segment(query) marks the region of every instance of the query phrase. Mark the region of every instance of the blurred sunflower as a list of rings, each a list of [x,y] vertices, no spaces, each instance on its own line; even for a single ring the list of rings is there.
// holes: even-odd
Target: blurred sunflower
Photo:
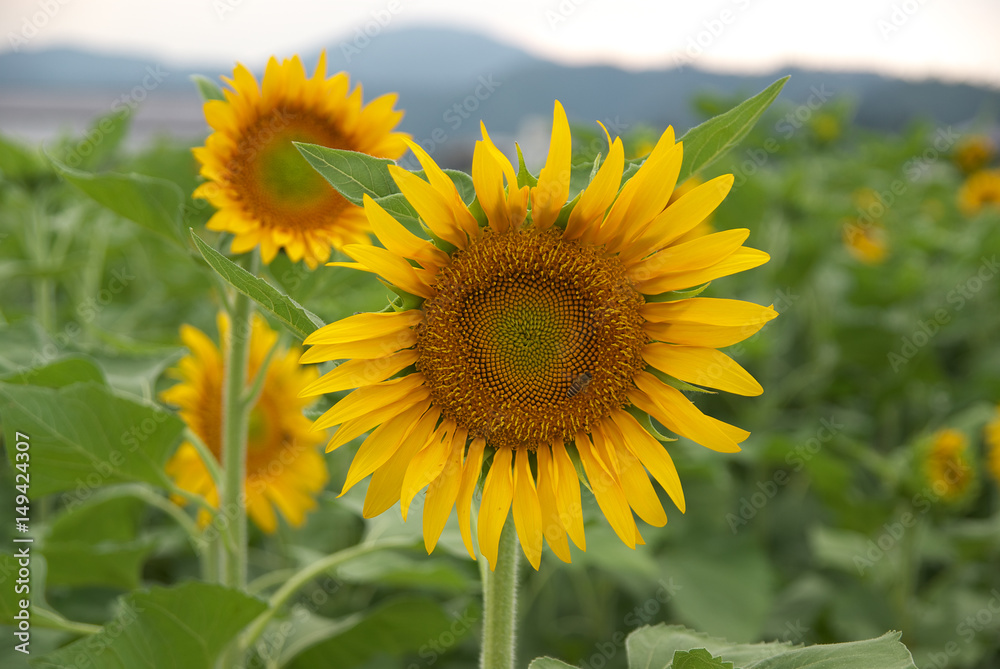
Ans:
[[[317,420],[315,430],[340,425],[328,451],[375,427],[360,447],[346,478],[344,492],[371,474],[363,515],[381,514],[399,500],[404,518],[415,495],[427,486],[423,514],[425,547],[432,551],[454,506],[467,550],[475,559],[470,526],[471,500],[484,463],[488,462],[478,519],[478,542],[491,567],[495,567],[500,534],[511,508],[520,543],[530,563],[538,569],[544,538],[559,559],[570,561],[568,538],[585,550],[579,479],[585,476],[599,506],[621,540],[631,547],[643,542],[632,514],[657,527],[668,520],[646,470],[683,512],[686,503],[669,451],[644,428],[650,415],[668,429],[719,452],[736,452],[749,433],[703,414],[677,388],[685,382],[752,396],[763,389],[739,364],[717,350],[750,337],[777,314],[772,308],[734,300],[690,297],[676,292],[764,264],[769,255],[743,246],[750,230],[729,230],[682,243],[677,240],[707,217],[731,190],[733,176],[723,175],[695,188],[668,207],[682,163],[682,148],[668,127],[638,172],[619,190],[624,166],[623,143],[616,137],[601,168],[568,210],[571,134],[562,106],[556,101],[548,159],[536,182],[519,184],[513,166],[485,132],[475,147],[471,174],[483,218],[478,219],[463,202],[453,182],[418,145],[410,144],[428,178],[390,166],[393,178],[441,247],[410,233],[377,203],[366,198],[365,211],[384,248],[356,245],[344,247],[357,268],[376,273],[408,298],[395,312],[358,314],[321,328],[308,337],[303,363],[353,358],[305,389],[306,396],[358,387]]]
[[[957,166],[966,174],[971,174],[984,167],[991,160],[995,153],[995,148],[989,137],[982,135],[972,135],[964,138],[956,144],[952,157]]]
[[[970,216],[979,212],[985,207],[1000,208],[1000,170],[986,170],[970,175],[961,188],[958,195],[959,206],[966,215]]]
[[[347,73],[326,77],[326,55],[321,53],[314,75],[308,79],[298,55],[279,63],[273,56],[268,62],[261,87],[247,68],[238,63],[232,79],[224,79],[233,89],[224,91],[226,100],[208,100],[204,106],[205,119],[214,130],[203,147],[193,149],[206,181],[194,193],[194,197],[206,199],[218,210],[208,222],[208,229],[233,233],[232,252],[241,254],[259,246],[265,263],[269,263],[282,246],[292,261],[304,260],[311,269],[329,258],[331,247],[339,248],[348,243],[369,243],[369,228],[363,210],[347,201],[308,165],[291,142],[304,142],[394,159],[405,153],[404,134],[392,132],[404,113],[393,110],[396,94],[385,95],[363,106],[360,86],[351,91]]]
[[[985,426],[984,433],[984,438],[987,449],[987,465],[989,473],[997,484],[1000,485],[1000,407],[998,407],[998,412],[994,419]]]
[[[885,230],[880,224],[874,223],[865,225],[856,220],[845,222],[843,229],[843,242],[849,253],[856,259],[866,264],[873,265],[883,262],[887,254],[887,247]]]
[[[277,526],[275,506],[292,526],[300,526],[304,521],[305,513],[316,507],[314,497],[326,484],[328,476],[325,460],[315,447],[324,440],[322,434],[311,430],[311,423],[301,412],[311,401],[297,398],[302,389],[317,379],[315,368],[303,368],[296,363],[302,351],[277,349],[267,366],[260,396],[250,413],[245,484],[247,514],[264,532],[274,532]],[[180,407],[180,416],[217,459],[221,460],[222,393],[224,357],[211,339],[201,331],[189,325],[182,325],[181,338],[190,351],[169,373],[180,382],[160,394],[162,401]],[[165,468],[180,488],[204,497],[212,505],[218,507],[218,491],[199,453],[191,443],[184,441]],[[253,379],[279,337],[260,316],[255,316],[252,325],[249,360],[249,376]],[[225,315],[219,315],[218,324],[221,340],[228,341],[229,321]],[[201,511],[198,520],[203,525],[209,522],[209,513]]]
[[[944,429],[935,433],[924,453],[922,464],[924,476],[934,493],[946,502],[952,503],[966,498],[975,484],[975,473],[969,458],[968,440],[964,432],[954,429]]]

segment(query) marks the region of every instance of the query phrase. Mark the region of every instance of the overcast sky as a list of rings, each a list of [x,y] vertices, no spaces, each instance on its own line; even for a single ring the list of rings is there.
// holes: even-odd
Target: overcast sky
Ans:
[[[817,68],[873,70],[905,77],[933,76],[1000,86],[1000,2],[994,0],[847,0],[816,2],[805,0],[717,0],[680,2],[647,0],[562,0],[483,2],[472,0],[379,0],[372,2],[333,0],[0,0],[0,51],[76,46],[108,53],[152,55],[178,65],[230,64],[238,60],[258,69],[272,53],[280,56],[335,43],[368,21],[372,33],[379,18],[391,30],[414,25],[442,25],[473,29],[546,58],[568,63],[610,63],[634,69],[673,65],[695,55],[698,67],[724,71],[765,71],[788,65]]]

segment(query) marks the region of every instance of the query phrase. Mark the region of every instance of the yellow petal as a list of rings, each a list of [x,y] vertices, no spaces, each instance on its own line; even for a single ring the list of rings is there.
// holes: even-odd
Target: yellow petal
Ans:
[[[614,201],[620,187],[624,166],[624,148],[620,138],[616,138],[610,147],[608,155],[591,182],[583,192],[578,203],[574,207],[569,216],[564,238],[570,240],[579,238],[588,230],[593,229],[603,218],[605,213]]]
[[[368,436],[359,448],[350,466],[340,497],[357,483],[387,462],[395,453],[403,441],[414,429],[418,420],[427,410],[431,401],[427,399],[402,412],[379,426]]]
[[[432,297],[435,293],[429,284],[426,270],[419,271],[398,255],[386,249],[363,244],[352,244],[343,247],[343,252],[350,257],[366,266],[369,270],[381,276],[390,283],[413,295],[426,298]]]
[[[364,518],[372,518],[384,512],[400,500],[403,481],[407,470],[414,456],[425,445],[435,429],[435,424],[440,414],[440,410],[433,406],[422,417],[409,436],[405,438],[394,455],[381,467],[373,475],[364,500],[363,513]]]
[[[640,282],[670,272],[686,272],[706,268],[721,261],[733,253],[746,241],[750,233],[749,229],[734,229],[708,235],[678,245],[668,247],[633,265],[628,272],[629,277]]]
[[[727,196],[734,182],[734,175],[722,175],[692,189],[666,208],[662,213],[655,218],[642,234],[632,240],[622,251],[620,257],[621,261],[628,265],[651,253],[663,248],[695,227],[711,214]]]
[[[443,470],[428,487],[425,497],[423,512],[423,531],[425,547],[429,555],[432,552],[442,532],[456,500],[462,476],[462,459],[465,448],[467,430],[461,428],[452,441],[450,453]]]
[[[303,353],[299,360],[300,364],[308,364],[343,359],[363,359],[367,360],[386,357],[414,345],[417,338],[414,330],[408,328],[394,333],[371,339],[344,342],[339,344],[322,344],[314,345],[308,350]]]
[[[364,198],[365,212],[374,233],[386,248],[399,256],[415,260],[427,269],[443,267],[449,263],[449,259],[447,255],[427,240],[419,238],[408,230],[365,193]]]
[[[602,229],[608,236],[608,249],[613,252],[618,252],[629,241],[639,236],[665,208],[674,190],[681,166],[683,155],[682,144],[678,143],[657,151],[661,147],[660,143],[641,168],[626,185],[624,189],[634,189],[635,195],[628,198],[627,210],[614,205]]]
[[[721,430],[676,389],[660,381],[646,371],[635,375],[634,380],[639,392],[629,391],[628,398],[633,404],[653,417],[671,431],[688,438],[712,450],[729,453],[741,451],[736,441]]]
[[[552,458],[550,446],[543,444],[536,449],[537,463],[537,488],[538,500],[541,508],[544,538],[553,552],[561,561],[569,563],[571,559],[570,552],[565,529],[560,518],[555,486],[556,482],[552,469]]]
[[[685,512],[686,507],[680,480],[675,466],[666,448],[648,432],[627,412],[619,410],[611,414],[611,418],[622,433],[626,447],[637,457],[664,489],[681,512]]]
[[[491,570],[495,570],[501,533],[507,519],[513,496],[513,483],[511,467],[512,452],[511,448],[497,448],[486,479],[478,519],[478,539],[481,552],[488,562]]]
[[[326,452],[330,452],[342,446],[357,437],[412,406],[423,399],[418,393],[405,398],[399,402],[376,409],[360,417],[344,422],[336,432],[326,448]]]
[[[468,246],[468,235],[453,217],[452,204],[430,184],[411,172],[390,164],[388,169],[399,187],[421,218],[436,236],[462,249]],[[462,208],[469,214],[463,203]]]
[[[478,233],[478,223],[464,204],[454,182],[417,143],[407,139],[406,143],[421,164],[431,186],[439,193],[449,205],[451,210],[451,219],[458,228],[462,230],[471,238],[475,238]]]
[[[500,166],[493,157],[482,141],[478,141],[475,145],[472,168],[472,177],[478,200],[493,230],[500,233],[505,232],[510,228],[510,224],[506,199],[503,187],[503,173]],[[509,187],[516,188],[517,184],[513,182]]]
[[[745,396],[758,396],[764,391],[759,383],[737,363],[728,356],[713,348],[682,346],[659,343],[652,343],[643,348],[642,353],[644,360],[655,368],[677,379],[700,386],[713,388]]]
[[[324,429],[359,417],[381,408],[398,402],[409,396],[417,396],[417,402],[429,395],[423,375],[416,373],[407,376],[360,388],[341,400],[316,420],[312,430]]]
[[[341,364],[334,369],[308,385],[299,393],[299,397],[306,397],[345,390],[373,384],[384,380],[415,363],[419,353],[414,349],[406,349],[388,356],[370,360],[362,359],[350,360]]]
[[[598,505],[616,533],[625,544],[634,549],[636,544],[636,526],[627,500],[619,484],[606,472],[601,468],[592,450],[591,442],[585,433],[577,433],[575,441],[584,469]]]
[[[757,267],[767,262],[771,258],[767,253],[751,248],[741,247],[723,260],[706,268],[689,272],[667,273],[646,281],[637,283],[635,287],[641,293],[652,295],[657,295],[665,292],[684,289],[703,284],[712,280]]]
[[[616,450],[620,465],[621,486],[631,507],[641,519],[653,526],[661,527],[667,523],[667,516],[651,483],[644,467],[626,446],[624,437],[612,420],[604,420],[599,426],[604,432],[608,440]]]
[[[536,487],[530,468],[528,449],[520,448],[516,452],[513,479],[514,492],[513,499],[513,517],[519,540],[529,562],[536,571],[539,567],[543,541],[542,514]]]
[[[472,441],[464,463],[461,481],[457,499],[457,512],[460,531],[466,547],[472,559],[477,560],[472,542],[471,529],[471,508],[473,496],[480,476],[485,445],[485,439],[478,437]]]
[[[562,207],[567,201],[570,183],[571,137],[568,121],[563,107],[557,99],[554,104],[552,132],[547,160],[539,175],[538,183],[531,191],[533,226],[538,229],[546,229],[554,223]]]
[[[395,313],[362,313],[351,316],[325,326],[315,331],[306,338],[303,343],[307,345],[322,344],[334,344],[383,336],[409,328],[423,320],[423,311],[416,309]]]
[[[560,520],[575,545],[582,550],[586,550],[586,546],[582,512],[582,505],[578,473],[563,443],[558,442],[551,445],[552,453],[551,469],[555,485]]]
[[[438,427],[424,446],[412,459],[404,477],[400,497],[402,517],[406,521],[410,504],[418,492],[433,482],[441,473],[446,465],[455,433],[455,420],[447,419]]]

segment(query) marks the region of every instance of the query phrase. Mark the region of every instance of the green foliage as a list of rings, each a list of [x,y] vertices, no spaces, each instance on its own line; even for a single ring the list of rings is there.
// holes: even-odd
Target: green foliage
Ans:
[[[38,669],[54,669],[83,663],[96,669],[130,669],[134,667],[147,666],[165,669],[211,669],[221,651],[241,628],[266,607],[262,601],[214,584],[192,582],[170,588],[153,588],[147,591],[139,591],[122,598],[120,613],[99,632],[33,661],[31,666]]]

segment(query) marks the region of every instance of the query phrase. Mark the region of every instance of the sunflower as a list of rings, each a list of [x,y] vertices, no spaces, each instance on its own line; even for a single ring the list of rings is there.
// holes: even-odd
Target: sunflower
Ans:
[[[852,220],[843,225],[843,242],[849,253],[856,259],[866,264],[873,265],[883,262],[887,254],[887,247],[885,229],[878,223],[865,223],[859,220]]]
[[[923,458],[923,472],[934,493],[945,502],[955,502],[965,498],[973,486],[975,478],[974,471],[969,458],[968,440],[964,432],[954,429],[943,429],[935,433]]]
[[[311,423],[301,412],[310,402],[298,398],[300,391],[319,376],[315,369],[297,365],[301,350],[275,350],[267,367],[260,395],[250,412],[245,486],[247,511],[251,519],[265,532],[274,532],[277,526],[275,506],[292,526],[300,526],[304,521],[305,513],[315,508],[314,495],[324,487],[328,479],[325,460],[315,447],[324,440],[322,434],[311,430]],[[160,393],[163,401],[180,407],[180,416],[217,459],[221,460],[223,356],[209,337],[191,325],[181,327],[181,338],[190,351],[169,374],[181,382]],[[217,489],[197,450],[190,442],[184,442],[167,464],[166,470],[180,488],[202,496],[216,508],[219,502]],[[252,324],[250,345],[249,374],[253,379],[279,337],[258,314]],[[225,315],[219,315],[218,326],[222,341],[228,341],[229,320]],[[210,516],[203,511],[199,516],[199,523],[207,524]]]
[[[984,170],[971,175],[962,186],[958,195],[959,206],[968,217],[976,214],[986,207],[1000,208],[1000,170]]]
[[[1000,486],[1000,407],[998,407],[998,412],[993,419],[985,426],[984,433],[984,439],[987,449],[987,467],[990,474],[996,483]]]
[[[208,223],[208,229],[233,233],[232,252],[240,254],[259,246],[265,263],[269,263],[282,246],[292,261],[304,260],[311,269],[329,258],[331,246],[339,248],[348,243],[368,243],[368,225],[363,210],[347,201],[305,162],[291,142],[304,142],[394,159],[405,153],[404,135],[392,131],[404,114],[393,110],[396,94],[385,95],[363,106],[360,86],[351,91],[347,73],[326,77],[326,55],[322,53],[313,76],[308,79],[298,55],[279,63],[273,56],[268,62],[261,87],[247,68],[238,63],[232,79],[225,79],[232,89],[224,91],[225,99],[205,102],[204,111],[207,122],[214,130],[204,145],[193,150],[201,166],[201,175],[209,180],[195,190],[194,197],[206,199],[218,209]]]
[[[971,174],[984,167],[992,158],[995,154],[995,148],[990,138],[983,135],[971,135],[960,141],[956,146],[952,158],[961,171],[967,174]]]
[[[475,560],[470,521],[472,498],[483,468],[487,469],[478,516],[478,542],[483,555],[495,568],[500,534],[510,511],[523,551],[537,570],[544,540],[561,560],[570,561],[569,540],[585,550],[579,479],[584,478],[616,534],[630,547],[643,543],[632,512],[651,525],[662,526],[667,518],[649,473],[683,513],[686,501],[669,451],[652,435],[649,416],[672,431],[719,452],[736,452],[749,433],[703,414],[677,389],[691,383],[752,396],[762,391],[757,381],[719,349],[751,336],[777,314],[772,308],[728,299],[688,297],[678,292],[765,263],[768,254],[742,246],[750,230],[730,230],[676,243],[719,205],[734,183],[731,174],[707,181],[668,206],[682,163],[682,148],[669,127],[638,171],[619,191],[625,163],[622,139],[611,140],[608,156],[585,190],[568,205],[571,137],[563,107],[556,101],[548,159],[537,180],[519,181],[512,165],[482,127],[483,139],[475,144],[472,169],[479,218],[463,202],[453,182],[418,145],[409,144],[426,172],[426,179],[391,165],[392,176],[438,244],[413,235],[371,198],[364,209],[383,248],[350,244],[344,250],[358,269],[377,273],[404,297],[390,312],[358,314],[321,328],[308,337],[303,363],[351,358],[304,390],[306,396],[357,388],[316,420],[315,430],[340,425],[327,450],[331,450],[370,430],[347,473],[344,492],[371,474],[363,511],[367,518],[383,512],[400,500],[404,520],[414,496],[426,486],[422,526],[427,551],[432,551],[454,506],[466,548]]]

